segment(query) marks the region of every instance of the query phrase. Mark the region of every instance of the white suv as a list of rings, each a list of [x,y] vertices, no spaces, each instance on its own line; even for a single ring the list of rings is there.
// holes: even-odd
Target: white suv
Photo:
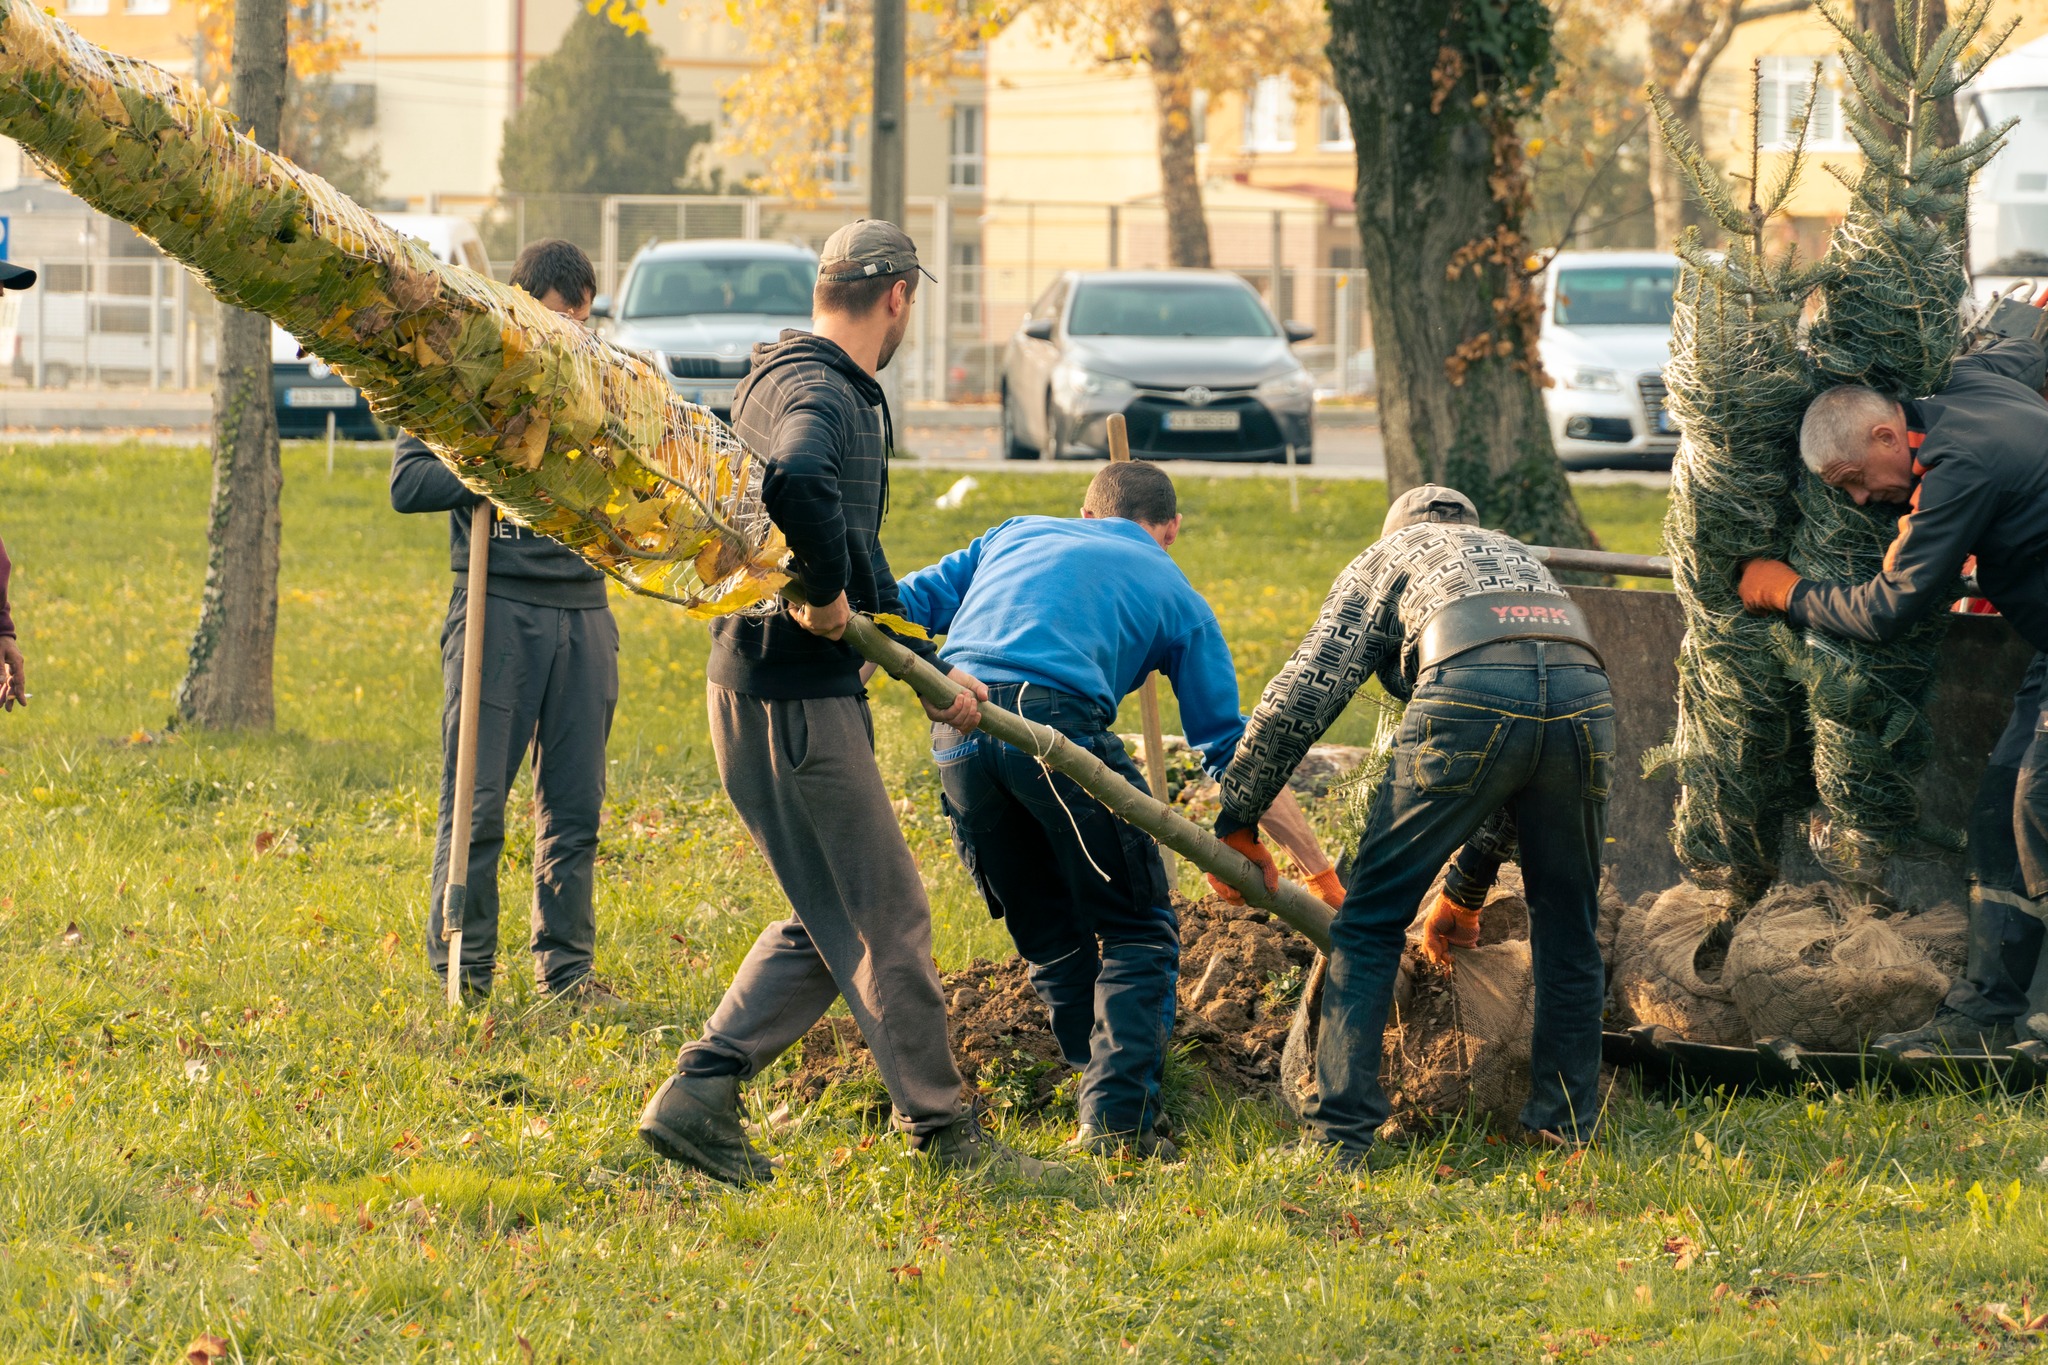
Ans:
[[[1669,358],[1674,287],[1681,262],[1670,253],[1637,251],[1558,252],[1545,269],[1540,347],[1543,364],[1553,383],[1544,393],[1555,449],[1566,467],[1668,468],[1678,443],[1678,431],[1666,408],[1663,370]]]

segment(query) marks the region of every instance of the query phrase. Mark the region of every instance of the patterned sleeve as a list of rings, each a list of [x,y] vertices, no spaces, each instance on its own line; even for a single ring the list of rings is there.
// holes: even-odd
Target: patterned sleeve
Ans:
[[[1362,553],[1336,580],[1315,624],[1283,668],[1266,686],[1222,782],[1221,834],[1256,825],[1314,742],[1328,729],[1369,675],[1386,659],[1399,657],[1403,635],[1397,612],[1407,575],[1400,561],[1383,542]]]

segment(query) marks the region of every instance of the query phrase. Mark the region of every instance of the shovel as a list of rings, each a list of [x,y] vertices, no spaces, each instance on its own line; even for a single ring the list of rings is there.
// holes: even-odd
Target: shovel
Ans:
[[[489,545],[495,508],[489,501],[480,501],[474,508],[469,540],[469,561],[465,607],[464,646],[448,870],[441,915],[442,936],[448,944],[447,1001],[451,1007],[460,1008],[462,984],[461,955],[466,915],[468,863],[471,838],[476,772]]]

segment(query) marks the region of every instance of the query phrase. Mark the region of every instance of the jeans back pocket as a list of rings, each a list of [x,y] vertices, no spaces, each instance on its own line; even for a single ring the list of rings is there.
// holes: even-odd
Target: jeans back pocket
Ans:
[[[1412,767],[1417,790],[1429,795],[1449,795],[1470,792],[1484,774],[1501,743],[1508,721],[1498,714],[1476,709],[1445,712],[1423,705]],[[1411,703],[1409,715],[1414,717],[1417,707]]]

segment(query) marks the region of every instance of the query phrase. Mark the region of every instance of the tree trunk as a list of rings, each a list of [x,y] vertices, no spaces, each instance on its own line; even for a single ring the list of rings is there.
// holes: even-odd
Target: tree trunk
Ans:
[[[209,729],[268,728],[274,723],[273,664],[278,596],[281,472],[271,381],[271,322],[263,315],[224,308],[214,409],[213,481],[208,529],[209,559],[200,619],[189,649],[188,671],[174,698],[177,721]],[[238,0],[235,14],[232,108],[244,131],[266,149],[278,146],[285,98],[287,0]]]
[[[1209,268],[1212,263],[1210,238],[1202,198],[1198,167],[1192,98],[1178,24],[1171,0],[1161,0],[1148,14],[1148,52],[1157,101],[1159,155],[1170,264],[1177,267]]]
[[[1896,0],[1856,0],[1854,15],[1857,26],[1878,37],[1886,52],[1910,72],[1915,65],[1901,49]],[[1960,127],[1956,108],[1952,99],[1940,102],[1936,136],[1940,146],[1951,147],[1960,142]],[[1929,39],[1947,27],[1946,0],[1920,0],[1921,31]],[[1895,140],[1901,136],[1901,130],[1880,119],[1880,123]]]
[[[1544,50],[1506,54],[1531,66],[1528,72],[1489,71],[1484,82],[1464,54],[1478,50],[1460,0],[1331,0],[1331,62],[1336,86],[1350,111],[1357,152],[1357,213],[1369,291],[1390,494],[1427,482],[1447,483],[1472,497],[1488,524],[1535,543],[1584,547],[1590,540],[1553,448],[1541,390],[1544,382],[1536,347],[1541,302],[1523,266],[1530,247],[1520,233],[1529,198],[1513,104],[1547,65],[1547,17],[1534,0],[1507,0],[1505,23],[1519,23]]]

